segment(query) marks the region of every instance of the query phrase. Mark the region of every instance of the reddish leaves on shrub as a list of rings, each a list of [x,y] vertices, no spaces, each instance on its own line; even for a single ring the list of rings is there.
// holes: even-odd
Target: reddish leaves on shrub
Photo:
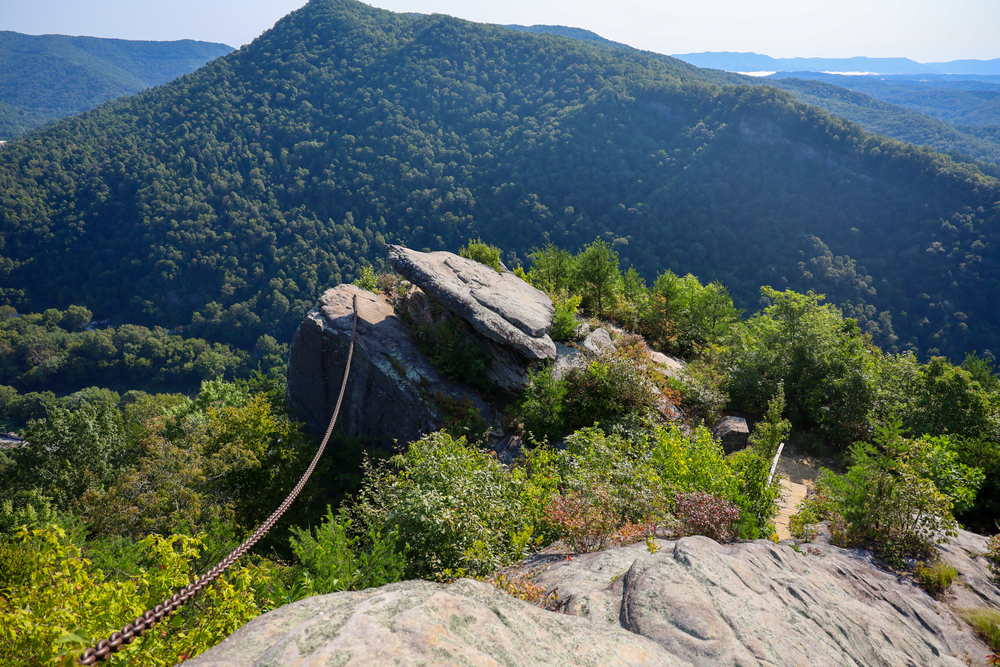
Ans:
[[[676,515],[681,524],[683,535],[703,535],[720,542],[730,541],[733,536],[732,524],[738,520],[740,512],[737,506],[723,498],[700,492],[678,493],[676,497]]]
[[[566,495],[557,495],[550,502],[545,511],[546,519],[557,528],[561,538],[565,540],[575,552],[580,553],[602,550],[609,547],[629,544],[640,541],[654,534],[656,525],[654,520],[636,524],[627,519],[623,519],[615,509],[610,493],[604,488],[596,488],[587,493],[577,492]]]

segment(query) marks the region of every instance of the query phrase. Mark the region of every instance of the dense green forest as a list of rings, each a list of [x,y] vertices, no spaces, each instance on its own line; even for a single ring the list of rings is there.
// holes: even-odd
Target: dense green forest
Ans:
[[[700,534],[719,541],[775,539],[778,487],[768,472],[781,441],[809,442],[842,463],[843,473],[823,472],[818,493],[792,525],[800,540],[808,540],[819,520],[829,520],[836,545],[869,548],[882,563],[903,571],[935,567],[936,545],[959,524],[991,531],[998,511],[1000,384],[989,361],[971,354],[959,368],[938,357],[923,365],[910,353],[886,354],[854,322],[816,294],[762,289],[771,304],[744,320],[723,285],[663,270],[648,287],[633,268],[623,272],[617,252],[600,237],[574,253],[550,244],[531,255],[525,278],[549,293],[556,305],[552,335],[571,344],[581,342],[581,324],[618,323],[613,345],[557,377],[548,366],[531,375],[523,393],[504,404],[502,421],[528,444],[508,466],[487,449],[484,434],[457,435],[447,430],[429,434],[390,458],[345,437],[336,437],[299,500],[249,556],[172,620],[125,649],[117,659],[135,665],[170,665],[204,651],[262,612],[310,595],[378,586],[411,577],[445,582],[473,576],[545,609],[559,609],[559,599],[526,577],[508,578],[498,570],[559,539],[568,556],[644,541],[651,553],[665,547],[661,540]],[[318,444],[289,417],[280,382],[257,376],[248,382],[205,381],[194,397],[133,391],[116,401],[83,399],[77,406],[55,407],[21,431],[29,445],[0,450],[0,657],[10,665],[57,665],[181,588],[247,536],[278,504],[312,457]],[[747,448],[727,455],[708,429],[722,411],[735,409],[756,421]],[[681,374],[667,374],[651,360],[650,349],[682,354],[690,362]],[[399,298],[399,276],[369,274],[360,282],[389,299]],[[77,307],[44,315],[61,329],[78,327],[87,313]],[[498,265],[499,249],[471,241],[462,254]],[[683,414],[679,422],[659,411],[657,396],[669,396]],[[993,538],[987,557],[1000,569],[1000,538]]]
[[[741,309],[758,305],[760,285],[824,293],[884,346],[961,359],[966,351],[998,348],[992,233],[998,219],[999,182],[945,156],[874,135],[768,86],[724,85],[727,74],[696,69],[672,59],[552,36],[527,34],[441,16],[397,15],[348,1],[314,0],[250,45],[180,80],[45,128],[0,150],[0,287],[4,301],[24,312],[83,305],[102,318],[150,326],[190,325],[190,335],[249,349],[265,333],[285,342],[322,289],[354,276],[379,257],[378,242],[392,239],[416,248],[447,248],[478,235],[520,257],[548,241],[576,248],[600,235],[648,280],[663,268],[725,283]]]
[[[234,50],[226,45],[188,40],[168,42],[137,41],[57,35],[26,35],[10,31],[0,31],[0,140],[6,140],[23,134],[50,121],[70,116],[95,107],[109,100],[165,83],[197,69],[207,62]]]

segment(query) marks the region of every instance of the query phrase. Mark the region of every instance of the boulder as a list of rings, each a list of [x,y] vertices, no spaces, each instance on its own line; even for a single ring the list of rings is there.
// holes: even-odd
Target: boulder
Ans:
[[[607,330],[603,328],[598,328],[589,334],[583,342],[583,348],[595,354],[598,354],[605,350],[612,349],[615,347]]]
[[[745,448],[748,440],[749,430],[744,418],[732,416],[725,416],[713,429],[713,436],[720,441],[724,449],[727,454]]]
[[[192,667],[247,667],[253,665],[276,667],[303,667],[393,665],[482,666],[575,665],[681,667],[688,664],[672,657],[650,640],[617,627],[597,626],[586,619],[541,610],[515,599],[485,583],[462,578],[449,585],[420,581],[409,581],[357,592],[345,592],[311,597],[270,612],[250,622],[218,646],[184,663]]]
[[[799,551],[763,540],[724,545],[703,537],[688,537],[673,541],[654,539],[652,552],[645,543],[588,554],[572,554],[553,548],[527,558],[508,573],[533,573],[535,583],[558,594],[560,613],[545,611],[501,593],[485,583],[463,579],[449,585],[417,581],[305,599],[256,618],[218,646],[185,663],[195,667],[403,664],[412,665],[682,665],[691,667],[784,665],[795,667],[822,665],[954,667],[981,662],[990,651],[943,601],[937,601],[906,578],[877,568],[869,552],[817,543]],[[985,547],[985,538],[961,532],[956,550],[966,556]],[[981,580],[986,566],[972,559],[967,566]],[[983,591],[996,596],[996,585],[982,580]]]
[[[676,377],[680,377],[683,375],[686,362],[678,358],[651,350],[649,353],[650,359],[660,366],[665,375]]]
[[[556,358],[556,348],[548,333],[551,325],[553,310],[552,302],[545,293],[531,286],[506,269],[498,272],[481,263],[446,252],[424,253],[393,245],[386,245],[388,260],[398,272],[440,306],[468,323],[481,338],[494,361],[490,377],[504,390],[515,392],[525,385],[528,368],[543,361]]]
[[[567,613],[591,618],[597,624],[620,626],[657,642],[669,653],[693,665],[964,665],[966,656],[978,659],[990,651],[953,613],[914,584],[875,567],[868,552],[827,546],[804,553],[763,540],[725,546],[701,536],[654,542],[661,550],[651,554],[645,544],[572,557],[571,562],[558,554],[540,567],[528,559],[521,568],[540,570],[535,582],[549,590],[557,590]]]
[[[304,421],[311,432],[318,435],[325,433],[339,394],[351,336],[353,316],[352,301],[356,295],[358,303],[358,336],[352,365],[337,428],[353,437],[363,437],[384,448],[402,447],[426,434],[442,427],[447,419],[434,399],[437,392],[452,399],[470,401],[491,424],[493,419],[491,409],[474,391],[441,375],[417,348],[406,327],[399,319],[386,298],[352,285],[341,285],[324,293],[316,306],[305,316],[293,338],[288,367],[286,394],[298,418]]]

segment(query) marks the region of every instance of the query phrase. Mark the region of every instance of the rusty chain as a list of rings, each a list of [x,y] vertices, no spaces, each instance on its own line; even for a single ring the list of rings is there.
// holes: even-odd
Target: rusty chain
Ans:
[[[102,639],[79,656],[77,663],[81,665],[90,665],[104,661],[150,629],[157,623],[168,617],[184,604],[193,598],[225,571],[263,536],[283,514],[295,499],[308,480],[323,453],[334,428],[345,392],[356,339],[358,319],[357,296],[353,296],[353,324],[348,356],[340,391],[334,412],[320,447],[300,480],[284,501],[253,534],[218,564],[197,580],[125,626],[122,630]]]

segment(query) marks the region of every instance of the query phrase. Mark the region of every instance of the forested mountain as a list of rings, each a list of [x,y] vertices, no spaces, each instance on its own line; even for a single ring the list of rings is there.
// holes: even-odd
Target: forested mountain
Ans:
[[[799,57],[791,58],[774,58],[763,54],[730,52],[703,52],[701,53],[675,54],[676,58],[700,67],[745,72],[774,71],[795,72],[818,72],[829,71],[852,72],[869,72],[881,74],[972,74],[980,75],[1000,74],[1000,58],[989,60],[959,60],[948,62],[920,63],[907,58],[880,58],[864,57],[838,58]]]
[[[950,114],[934,113],[929,104],[918,104],[915,96],[877,95],[877,86],[854,85],[856,79],[867,79],[863,77],[835,77],[831,80],[821,74],[800,73],[803,78],[766,78],[767,83],[791,92],[801,101],[818,106],[829,112],[848,119],[861,125],[870,132],[876,132],[902,141],[930,147],[940,151],[965,155],[994,165],[1000,162],[1000,144],[994,136],[997,126],[957,125],[953,119],[962,116],[988,116],[991,112],[980,98],[964,98],[955,94],[941,94],[942,99],[954,104]],[[1000,168],[988,168],[995,175],[1000,174]],[[897,102],[885,101],[887,97],[901,99]],[[968,110],[968,114],[961,114],[962,109]]]
[[[555,36],[529,34],[448,17],[394,14],[347,0],[314,0],[244,48],[170,84],[123,99],[33,133],[0,151],[0,284],[5,302],[25,311],[82,304],[101,317],[170,327],[191,322],[191,334],[248,347],[265,331],[285,342],[322,289],[360,274],[362,266],[379,258],[378,243],[390,239],[418,249],[455,249],[476,236],[527,257],[529,250],[549,242],[575,250],[601,236],[648,280],[667,269],[725,283],[741,308],[757,308],[761,285],[823,292],[883,345],[959,356],[968,349],[1000,348],[1000,315],[991,302],[1000,277],[994,255],[996,227],[1000,222],[1000,182],[938,153],[877,136],[772,87],[741,85],[745,78],[696,68],[671,58]]]
[[[138,41],[57,35],[32,36],[9,31],[0,31],[0,140],[16,137],[52,120],[80,113],[116,97],[133,94],[143,89],[162,84],[195,70],[207,62],[233,51],[231,47],[221,44],[186,40],[167,42]]]

